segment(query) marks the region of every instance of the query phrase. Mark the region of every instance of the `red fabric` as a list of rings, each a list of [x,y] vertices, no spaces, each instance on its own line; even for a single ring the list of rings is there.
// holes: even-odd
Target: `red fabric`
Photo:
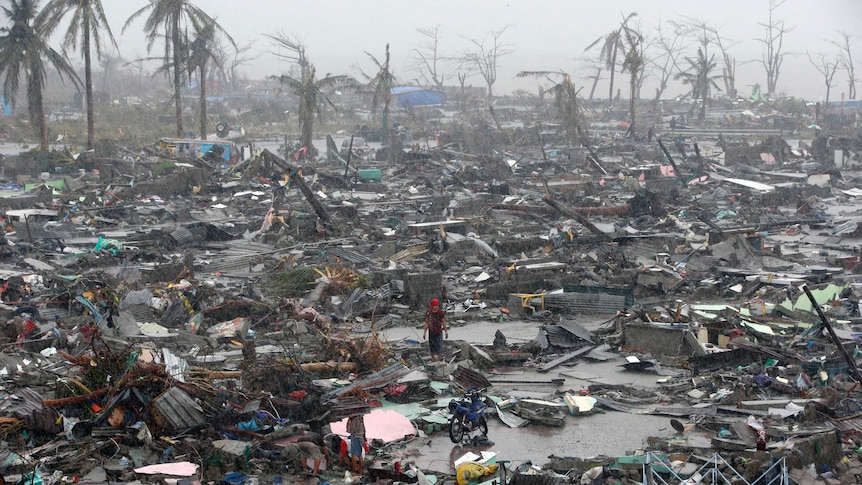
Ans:
[[[443,331],[443,322],[446,314],[438,309],[437,311],[433,311],[429,310],[426,314],[429,323],[428,326],[428,330],[429,334],[441,334]]]
[[[430,306],[439,306],[439,300],[435,298],[436,299],[432,299],[430,303]]]

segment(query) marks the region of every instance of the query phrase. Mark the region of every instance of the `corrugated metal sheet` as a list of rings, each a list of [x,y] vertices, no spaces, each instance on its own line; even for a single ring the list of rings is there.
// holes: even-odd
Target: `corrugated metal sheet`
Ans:
[[[197,426],[204,422],[204,416],[203,409],[186,393],[180,389],[175,387],[166,391],[154,399],[154,404],[156,408],[162,415],[173,429],[185,429]]]
[[[862,415],[857,415],[851,417],[831,420],[832,424],[843,434],[852,434],[862,436]]]
[[[332,402],[329,408],[331,415],[331,419],[339,420],[357,413],[366,414],[370,412],[370,406],[366,401],[354,396],[344,396]]]
[[[273,246],[244,240],[220,242],[220,250],[214,255],[204,257],[208,264],[201,264],[201,268],[208,273],[214,273],[219,272],[231,276],[247,276],[251,266],[262,258],[280,252],[287,252],[287,249],[276,250]]]
[[[543,326],[549,344],[555,347],[565,348],[582,347],[584,342],[563,328],[555,325]]]
[[[42,403],[42,396],[29,388],[22,388],[7,397],[0,399],[0,413],[5,414],[14,414],[23,417],[29,416],[43,408]]]
[[[558,323],[558,327],[559,326],[577,337],[587,342],[594,343],[592,339],[592,335],[590,331],[574,320],[561,319]]]
[[[412,371],[402,363],[396,363],[363,379],[358,380],[347,386],[335,389],[325,394],[321,398],[321,402],[325,403],[342,396],[346,396],[360,390],[374,389],[381,388],[390,383],[397,381]]]
[[[189,364],[185,359],[174,354],[168,348],[162,348],[162,356],[166,371],[175,379],[181,382],[185,382],[184,377],[185,372],[189,370]]]
[[[488,389],[493,385],[483,374],[465,367],[458,367],[451,375],[452,379],[461,387],[468,390],[473,388],[480,389]]]
[[[185,227],[181,227],[171,232],[170,237],[174,239],[179,246],[186,246],[198,243],[206,239],[206,228],[194,228],[190,229]]]
[[[335,256],[355,264],[372,264],[373,260],[357,252],[351,250],[335,247],[337,248],[328,248],[325,252],[325,254]]]

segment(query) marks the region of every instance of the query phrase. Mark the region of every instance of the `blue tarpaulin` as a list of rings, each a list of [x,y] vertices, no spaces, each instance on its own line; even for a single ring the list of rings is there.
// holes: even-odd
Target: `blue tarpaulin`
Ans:
[[[2,104],[3,114],[3,115],[7,116],[11,116],[13,114],[13,110],[11,104],[9,104],[3,96],[0,96],[0,104]]]
[[[442,106],[444,102],[444,93],[412,86],[406,86],[402,87],[395,87],[391,89],[391,93],[395,98],[396,107],[399,109],[408,109],[413,107],[428,106]]]

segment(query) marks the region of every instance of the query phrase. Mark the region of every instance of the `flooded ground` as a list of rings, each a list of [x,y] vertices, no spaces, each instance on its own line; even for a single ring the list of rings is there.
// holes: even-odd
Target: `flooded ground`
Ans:
[[[550,455],[586,458],[600,455],[619,456],[627,454],[642,447],[647,437],[654,436],[666,437],[674,433],[669,424],[670,418],[663,416],[641,415],[601,410],[595,414],[584,416],[567,416],[564,427],[558,428],[535,425],[515,429],[507,427],[496,416],[489,419],[489,438],[495,445],[476,449],[453,445],[445,433],[439,432],[427,438],[418,438],[408,445],[421,453],[414,458],[420,468],[450,473],[452,460],[469,451],[489,450],[499,453],[499,459],[511,461],[514,466],[526,461],[539,465],[546,463]],[[567,390],[578,390],[597,383],[637,386],[643,388],[656,387],[657,374],[628,372],[623,369],[621,358],[605,362],[593,362],[578,359],[571,366],[561,366],[547,373],[540,373],[534,369],[523,367],[505,369],[511,380],[540,382],[544,384],[495,384],[489,394],[504,394],[512,396],[550,399]],[[451,315],[450,342],[461,340],[478,344],[492,344],[496,330],[501,330],[510,343],[523,343],[536,337],[542,322],[528,321],[478,321],[459,324],[457,315]],[[390,341],[404,340],[421,341],[422,336],[421,323],[414,327],[397,327],[384,330],[381,336]],[[593,329],[606,320],[603,316],[580,321],[587,329]],[[565,379],[561,385],[546,383],[555,378]],[[491,380],[500,378],[489,374]]]
[[[547,462],[549,456],[587,458],[601,455],[622,456],[640,448],[648,436],[667,436],[673,433],[667,417],[646,415],[635,415],[610,411],[603,413],[580,417],[569,416],[563,429],[533,425],[522,428],[512,429],[503,424],[495,417],[489,421],[489,439],[495,443],[492,447],[472,448],[453,445],[444,433],[438,433],[429,438],[418,438],[409,444],[421,453],[413,459],[420,468],[447,473],[453,473],[452,461],[469,451],[477,453],[482,450],[498,452],[498,460],[509,460],[514,467],[528,461],[539,466]]]

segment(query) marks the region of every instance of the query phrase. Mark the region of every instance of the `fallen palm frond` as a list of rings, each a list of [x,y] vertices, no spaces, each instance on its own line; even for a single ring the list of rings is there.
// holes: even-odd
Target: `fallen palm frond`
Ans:
[[[318,274],[314,268],[307,267],[305,268],[299,268],[277,274],[261,285],[262,289],[272,296],[293,298],[300,297],[308,291],[309,287],[318,278]]]
[[[322,281],[327,283],[333,287],[355,287],[360,281],[360,276],[354,269],[343,267],[325,267],[322,271],[315,268],[315,273],[319,275]]]
[[[427,245],[423,243],[423,244],[412,245],[387,259],[393,262],[399,262],[413,259],[419,256],[428,252]]]
[[[0,439],[5,440],[8,436],[18,432],[22,429],[24,424],[24,420],[22,419],[11,417],[0,417]]]

